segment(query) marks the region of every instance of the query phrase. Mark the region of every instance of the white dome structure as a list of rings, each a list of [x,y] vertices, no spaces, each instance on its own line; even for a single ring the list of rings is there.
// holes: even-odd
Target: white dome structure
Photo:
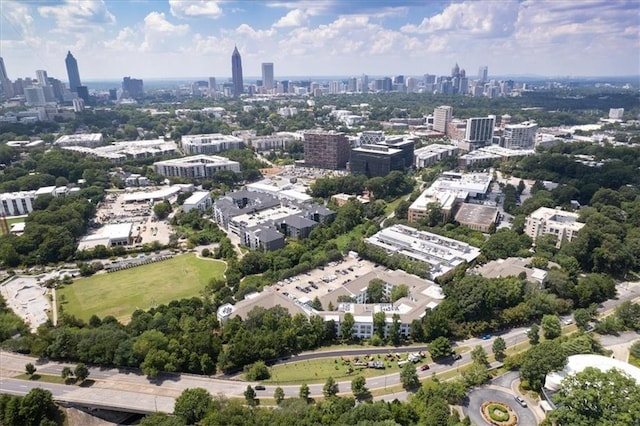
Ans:
[[[577,355],[569,356],[567,364],[563,370],[558,372],[552,372],[547,374],[544,387],[549,391],[554,392],[560,389],[562,380],[566,377],[580,372],[584,370],[588,367],[592,367],[602,371],[608,371],[614,368],[623,372],[635,380],[640,386],[640,368],[634,366],[628,363],[616,359],[594,354],[581,354]]]

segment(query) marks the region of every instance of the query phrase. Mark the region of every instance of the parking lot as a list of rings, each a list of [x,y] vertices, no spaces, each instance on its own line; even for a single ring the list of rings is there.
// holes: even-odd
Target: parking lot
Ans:
[[[320,297],[363,275],[375,269],[375,265],[371,262],[366,260],[359,260],[354,257],[346,256],[342,261],[336,262],[332,262],[325,266],[303,274],[278,282],[275,286],[276,289],[291,298],[302,299],[306,298],[312,301],[316,296]]]
[[[104,201],[99,204],[96,216],[97,221],[102,224],[133,223],[132,235],[133,245],[138,245],[155,241],[165,244],[169,243],[169,237],[172,232],[172,229],[167,220],[157,220],[153,214],[153,204],[147,201],[133,202],[124,202],[125,195],[131,191],[121,191],[117,192],[109,192]]]

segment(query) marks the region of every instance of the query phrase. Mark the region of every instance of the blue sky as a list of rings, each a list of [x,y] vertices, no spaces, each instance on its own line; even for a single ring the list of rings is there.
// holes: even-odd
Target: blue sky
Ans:
[[[456,62],[474,77],[480,65],[488,65],[490,74],[568,76],[636,75],[640,73],[640,3],[636,0],[513,0],[456,2],[405,0],[262,0],[240,1],[172,0],[34,0],[28,1],[0,0],[0,50],[10,78],[35,76],[35,69],[46,69],[49,75],[67,81],[64,60],[69,49],[78,61],[82,80],[119,79],[126,75],[138,78],[203,78],[210,76],[225,78],[231,75],[230,57],[235,44],[239,47],[245,76],[259,76],[261,62],[273,62],[276,76],[377,75],[398,75],[448,74]]]

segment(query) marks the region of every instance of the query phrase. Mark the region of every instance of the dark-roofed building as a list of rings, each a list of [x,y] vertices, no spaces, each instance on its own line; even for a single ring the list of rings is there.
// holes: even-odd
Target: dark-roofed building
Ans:
[[[317,224],[332,221],[336,213],[321,205],[297,204],[288,200],[280,200],[273,195],[266,193],[243,190],[228,194],[218,199],[213,206],[213,220],[221,226],[239,237],[241,242],[252,249],[268,251],[283,248],[285,244],[285,237],[306,238]]]
[[[499,214],[499,210],[497,207],[478,204],[462,203],[454,219],[462,225],[474,230],[477,230],[483,232],[489,232],[492,224],[495,225],[498,219]]]
[[[276,230],[267,226],[257,225],[242,230],[242,243],[253,250],[272,251],[284,248],[285,244],[285,236]]]
[[[349,165],[352,174],[359,175],[364,175],[368,177],[383,177],[393,170],[402,170],[411,166],[411,163],[405,164],[405,156],[402,150],[382,145],[362,145],[351,150]]]
[[[322,223],[327,223],[333,221],[337,213],[321,205],[316,204],[310,208],[305,211],[305,217],[315,222]]]
[[[295,238],[307,238],[311,232],[319,223],[301,216],[293,215],[274,221],[277,228],[287,236]]]

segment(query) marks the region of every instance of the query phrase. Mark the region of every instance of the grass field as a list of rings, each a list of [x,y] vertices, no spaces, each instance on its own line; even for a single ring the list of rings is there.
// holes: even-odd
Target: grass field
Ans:
[[[332,377],[338,381],[350,380],[359,375],[365,376],[365,378],[397,373],[401,370],[396,361],[390,361],[383,355],[373,355],[373,361],[384,361],[386,369],[372,369],[364,367],[357,367],[353,366],[354,372],[347,374],[348,364],[343,363],[342,358],[325,358],[315,359],[279,365],[274,366],[270,368],[271,378],[263,383],[278,384],[324,383],[328,377]],[[416,364],[416,368],[425,363],[432,363],[431,357],[427,356],[427,358],[423,358],[420,363]],[[344,359],[351,358],[345,355]]]
[[[108,315],[112,315],[121,321],[126,321],[136,309],[148,309],[154,305],[165,304],[175,299],[197,296],[211,278],[222,277],[226,266],[222,261],[198,259],[194,254],[176,256],[172,259],[107,274],[103,273],[77,280],[73,283],[57,290],[58,310],[61,305],[64,311],[84,320],[88,320],[94,314],[101,318]]]

